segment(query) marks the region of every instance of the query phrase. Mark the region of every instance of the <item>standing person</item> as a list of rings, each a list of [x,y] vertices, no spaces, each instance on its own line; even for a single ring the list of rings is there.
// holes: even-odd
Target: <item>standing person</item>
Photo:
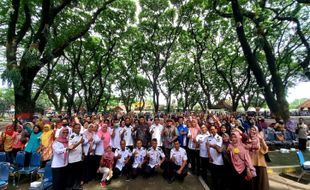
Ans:
[[[188,125],[189,129],[188,138],[189,138],[188,145],[188,153],[189,161],[191,165],[191,169],[194,175],[195,174],[200,175],[200,164],[199,149],[199,145],[197,142],[196,138],[199,133],[200,135],[200,128],[196,119],[191,120],[193,121],[189,121]]]
[[[72,174],[67,177],[69,177],[68,182],[68,187],[74,190],[77,190],[82,189],[82,178],[83,176],[81,171],[83,171],[83,162],[82,160],[83,150],[82,146],[84,142],[83,136],[84,135],[80,134],[81,129],[81,125],[79,123],[75,123],[73,127],[72,132],[69,138],[69,146],[72,146],[72,148],[69,152],[68,165],[68,169],[71,173]]]
[[[142,146],[146,148],[149,147],[150,143],[150,138],[149,127],[145,120],[144,116],[140,116],[139,119],[139,124],[138,126],[134,128],[135,134],[135,141],[139,140],[137,139],[141,140],[142,144]]]
[[[147,154],[148,163],[146,167],[145,168],[144,173],[145,171],[145,177],[149,177],[154,174],[156,168],[157,169],[161,167],[161,166],[165,160],[165,155],[161,148],[157,146],[157,141],[156,139],[152,139],[151,144],[152,142],[152,146],[148,149]],[[164,173],[164,177],[167,177],[167,173]]]
[[[31,123],[27,123],[25,128],[30,136],[29,140],[25,148],[25,167],[27,167],[29,166],[32,155],[32,153],[36,153],[40,146],[40,142],[41,140],[40,138],[42,134],[40,127],[37,125],[33,126],[33,129],[30,128],[29,125],[32,126],[32,124]]]
[[[253,178],[253,189],[256,190],[261,190],[261,189],[265,190],[269,190],[269,181],[267,171],[267,166],[264,155],[268,152],[268,147],[264,140],[259,134],[257,127],[253,126],[250,129],[249,137],[248,141],[247,148],[249,151],[251,159],[256,171],[257,176]]]
[[[132,152],[133,148],[133,130],[134,130],[132,126],[131,127],[131,122],[130,118],[126,118],[125,121],[125,126],[122,128],[121,133],[121,139],[126,141],[126,145]]]
[[[97,133],[98,137],[103,140],[103,145],[105,151],[107,147],[110,146],[111,146],[111,135],[108,130],[108,126],[106,124],[102,124]]]
[[[242,138],[239,131],[238,130],[234,130],[231,134],[231,144],[229,144],[228,149],[233,167],[232,180],[232,190],[240,190],[238,189],[251,190],[252,188],[252,179],[255,175],[255,169],[252,163],[248,150],[246,150],[245,145],[242,143],[241,138]]]
[[[104,141],[105,135],[104,137],[103,132],[100,126],[99,130],[98,128],[99,126],[96,122],[94,125],[94,137],[96,145],[94,152],[94,158],[92,167],[91,172],[94,176],[94,177],[99,178],[99,176],[97,175],[95,175],[97,170],[98,170],[102,156],[104,153]],[[107,128],[106,124],[104,124],[106,128]]]
[[[112,150],[114,153],[116,149],[120,149],[121,133],[122,128],[120,126],[119,121],[116,117],[114,120],[113,127],[110,131],[111,137],[111,144]]]
[[[68,135],[69,131],[67,128],[63,128],[59,133],[58,137],[55,141],[52,146],[53,152],[53,157],[51,166],[52,170],[53,182],[53,189],[56,190],[65,190],[66,188],[67,171],[68,159],[68,150],[69,152],[70,148],[68,145]]]
[[[52,155],[52,146],[54,139],[54,132],[52,128],[51,130],[51,125],[47,124],[45,124],[43,128],[43,132],[40,138],[41,140],[40,146],[38,151],[41,155],[41,168],[44,168],[47,162],[51,159]]]
[[[23,150],[25,145],[24,144],[22,140],[22,136],[24,132],[23,130],[23,126],[21,124],[17,123],[17,125],[16,132],[17,132],[13,142],[12,148],[13,146],[12,152],[13,150],[13,160],[14,162],[18,151],[22,151]]]
[[[199,154],[200,158],[201,168],[198,168],[199,170],[201,169],[202,173],[200,172],[202,177],[206,183],[207,181],[207,172],[209,160],[208,156],[208,152],[207,148],[208,138],[210,134],[209,133],[206,126],[204,125],[202,125],[201,130],[201,134],[198,134],[196,138],[196,140],[199,145]]]
[[[178,140],[180,144],[180,146],[186,150],[187,149],[186,145],[187,147],[187,140],[188,128],[184,123],[184,117],[182,116],[181,115],[178,119],[178,121],[179,125],[177,126],[178,134]]]
[[[139,174],[141,174],[144,168],[146,160],[145,158],[146,156],[146,150],[143,146],[142,148],[142,141],[138,139],[136,143],[136,147],[133,150],[133,158],[132,171],[132,175],[131,175],[134,180]]]
[[[304,119],[303,118],[299,118],[299,124],[298,122],[296,132],[298,136],[298,149],[302,151],[305,151],[306,149],[307,137],[309,129],[307,125],[304,123]]]
[[[174,143],[174,147],[171,151],[170,156],[170,160],[169,165],[167,169],[168,169],[167,178],[168,176],[168,183],[171,183],[176,179],[183,181],[187,174],[187,154],[185,150],[181,146],[180,148],[180,144],[178,140],[175,140]]]
[[[130,159],[132,155],[131,150],[127,147],[126,146],[126,142],[125,140],[121,140],[121,148],[116,150],[115,152],[116,164],[114,170],[113,169],[113,174],[115,178],[118,178],[120,174],[126,174],[128,181],[130,178],[130,170],[131,166]]]
[[[171,119],[167,119],[166,122],[167,123],[165,128],[164,129],[162,133],[163,138],[163,142],[164,152],[166,156],[166,158],[170,158],[170,154],[172,147],[173,149],[173,144],[174,140],[176,140],[178,136],[177,135],[177,130],[175,126],[173,125],[173,121]]]
[[[16,137],[17,133],[17,132],[14,131],[14,126],[10,124],[11,125],[7,125],[5,129],[5,130],[4,134],[3,132],[1,138],[4,145],[4,150],[6,153],[6,161],[12,164],[13,164],[14,160],[13,143]]]
[[[223,175],[224,168],[224,164],[221,152],[222,150],[222,145],[223,141],[221,136],[217,134],[217,129],[215,126],[211,126],[210,129],[210,135],[208,138],[208,148],[210,167],[212,180],[212,184],[213,188],[211,188],[215,190],[219,189],[219,190],[223,189],[223,183],[224,181],[222,177]]]
[[[151,138],[154,139],[154,138],[157,139],[158,145],[160,147],[164,146],[163,145],[162,136],[162,132],[164,129],[163,125],[160,124],[160,120],[159,117],[155,117],[154,119],[154,123],[155,124],[151,125],[150,130]]]
[[[98,172],[102,173],[103,175],[101,179],[101,187],[105,187],[110,180],[112,179],[113,175],[113,168],[115,155],[114,154],[112,151],[112,150],[111,146],[107,146],[107,149],[106,147],[105,152],[102,157],[100,162],[100,166],[98,170]]]

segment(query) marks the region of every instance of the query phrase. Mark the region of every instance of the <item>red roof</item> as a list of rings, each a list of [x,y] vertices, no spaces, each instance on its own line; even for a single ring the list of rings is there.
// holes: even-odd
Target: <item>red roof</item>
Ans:
[[[310,108],[310,99],[307,100],[298,107],[302,109],[305,108]]]

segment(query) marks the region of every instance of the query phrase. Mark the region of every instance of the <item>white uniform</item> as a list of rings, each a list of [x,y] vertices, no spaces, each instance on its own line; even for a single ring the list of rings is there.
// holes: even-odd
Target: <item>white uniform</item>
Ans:
[[[176,148],[171,149],[170,157],[170,161],[173,156],[175,158],[174,163],[179,166],[182,166],[183,161],[187,161],[188,157],[187,159],[187,154],[185,150],[185,148],[184,150],[181,146],[179,149],[179,150],[174,149]]]
[[[149,165],[152,169],[153,168],[160,163],[161,160],[160,157],[163,158],[165,158],[165,154],[164,153],[160,147],[156,147],[156,149],[155,149],[152,147],[148,149],[147,154],[148,156],[149,154],[149,160],[148,167]]]
[[[120,139],[120,133],[122,129],[123,128],[118,127],[114,129],[110,129],[109,131],[112,136],[113,130],[115,130],[115,135],[113,138],[111,135],[111,144],[112,148],[118,149],[122,148],[120,146],[121,137]]]
[[[82,144],[79,144],[76,148],[69,151],[69,163],[73,163],[77,162],[82,161],[82,155],[83,151],[82,148]],[[78,144],[83,137],[81,134],[77,135],[77,134],[73,132],[69,137],[69,146],[73,145]]]
[[[216,165],[224,165],[223,161],[222,154],[217,152],[215,148],[210,147],[210,154],[213,160],[213,162],[212,163]],[[209,144],[214,144],[220,147],[222,147],[222,137],[217,134],[214,136],[210,135],[208,138]]]
[[[201,134],[197,135],[196,140],[200,146],[200,157],[207,158],[208,158],[208,154],[206,144],[208,141],[209,132],[205,133],[207,134]]]
[[[134,161],[132,166],[133,168],[137,168],[142,162],[143,164],[144,159],[146,155],[146,149],[143,147],[139,148],[141,149],[135,148],[133,150]]]
[[[152,139],[155,139],[153,138],[157,139],[158,146],[162,146],[163,145],[162,138],[162,132],[164,128],[161,124],[155,125],[157,124],[153,124],[150,128],[150,130],[149,130],[152,135]],[[153,134],[152,132],[153,130]]]
[[[123,138],[126,142],[126,146],[133,146],[133,136],[132,138],[133,131],[133,127],[131,126],[127,127],[126,125],[120,132],[120,136],[124,131],[124,136]]]
[[[52,144],[53,153],[53,157],[51,165],[52,168],[59,168],[64,167],[68,165],[68,159],[67,154],[65,154],[67,150],[66,149],[63,143],[56,141]]]
[[[116,165],[115,167],[119,169],[121,172],[122,170],[125,165],[125,161],[128,157],[129,155],[129,158],[132,154],[129,148],[126,147],[124,151],[120,149],[116,149],[115,153],[115,157],[119,156],[120,154],[121,156],[121,158],[117,160]]]

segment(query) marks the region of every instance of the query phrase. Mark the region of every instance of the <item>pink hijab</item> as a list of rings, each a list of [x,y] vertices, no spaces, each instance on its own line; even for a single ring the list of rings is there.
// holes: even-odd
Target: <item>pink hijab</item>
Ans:
[[[59,137],[55,140],[57,141],[64,144],[65,148],[69,147],[68,146],[68,138],[63,135],[63,133],[65,130],[69,131],[67,127],[65,127],[62,129],[61,130],[59,134]]]
[[[238,139],[236,143],[235,144],[233,143],[229,144],[228,149],[231,149],[230,154],[232,163],[236,171],[240,174],[248,167],[249,168],[252,170],[255,170],[253,166],[252,161],[249,154],[249,151],[245,149],[245,147],[241,140],[242,138],[239,132],[237,131],[233,131],[231,135],[235,135],[237,138]]]
[[[196,125],[194,126],[193,124],[192,127],[189,128],[191,134],[191,138],[194,139],[196,139],[196,137],[200,132],[200,128],[196,119],[193,119],[193,121],[196,121]]]
[[[250,151],[255,151],[260,149],[260,138],[258,132],[258,128],[256,126],[252,126],[251,129],[254,128],[256,131],[254,135],[253,136],[251,131],[249,132],[249,136],[248,143],[251,144]]]
[[[103,143],[104,147],[105,150],[110,144],[110,137],[111,139],[110,134],[108,131],[106,131],[104,133],[103,128],[103,127],[107,127],[107,125],[105,124],[103,124],[98,131],[97,134],[100,139],[103,137],[104,137]]]

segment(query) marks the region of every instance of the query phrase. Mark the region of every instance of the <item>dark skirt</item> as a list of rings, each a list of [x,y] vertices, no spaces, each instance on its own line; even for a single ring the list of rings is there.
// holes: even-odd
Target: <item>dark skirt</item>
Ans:
[[[269,181],[267,172],[267,168],[266,167],[256,166],[255,167],[257,176],[253,178],[253,190],[269,190]]]

